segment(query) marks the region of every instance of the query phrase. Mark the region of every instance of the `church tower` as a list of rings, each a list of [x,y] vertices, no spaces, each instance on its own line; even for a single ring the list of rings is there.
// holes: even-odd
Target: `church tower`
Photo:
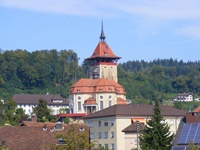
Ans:
[[[113,80],[116,82],[118,81],[117,74],[117,62],[121,57],[116,56],[112,51],[106,42],[105,39],[106,38],[103,29],[103,20],[102,23],[102,27],[100,36],[100,40],[96,48],[93,53],[90,57],[85,59],[86,60],[88,60],[90,65],[90,78],[95,79],[103,78]]]

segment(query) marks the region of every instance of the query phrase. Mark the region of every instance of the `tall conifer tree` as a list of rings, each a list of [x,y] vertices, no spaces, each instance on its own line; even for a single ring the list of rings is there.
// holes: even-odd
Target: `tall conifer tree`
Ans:
[[[160,109],[158,101],[156,101],[155,104],[154,111],[154,115],[153,115],[151,120],[148,120],[144,130],[141,133],[139,138],[140,140],[140,146],[142,150],[170,150],[171,148],[171,141],[173,140],[174,136],[174,134],[171,134],[169,131],[170,127],[165,121],[161,114],[161,109]]]

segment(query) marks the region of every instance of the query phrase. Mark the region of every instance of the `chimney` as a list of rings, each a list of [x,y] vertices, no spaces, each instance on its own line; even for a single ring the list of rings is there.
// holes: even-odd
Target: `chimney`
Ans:
[[[34,112],[31,117],[31,121],[33,122],[37,122],[37,116]]]

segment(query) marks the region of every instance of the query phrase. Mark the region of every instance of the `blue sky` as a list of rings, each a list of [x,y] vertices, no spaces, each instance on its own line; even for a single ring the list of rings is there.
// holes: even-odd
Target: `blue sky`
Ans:
[[[106,41],[115,54],[123,58],[118,62],[126,62],[130,60],[141,60],[150,61],[155,59],[172,58],[185,61],[193,61],[200,60],[200,0],[112,0],[44,0],[0,0],[0,48],[3,50],[8,50],[25,49],[31,52],[36,50],[53,49],[61,50],[64,49],[71,49],[75,51],[80,59],[79,61],[80,65],[84,59],[90,56],[98,44],[101,28],[101,24],[102,18],[104,23],[104,32],[106,36]]]

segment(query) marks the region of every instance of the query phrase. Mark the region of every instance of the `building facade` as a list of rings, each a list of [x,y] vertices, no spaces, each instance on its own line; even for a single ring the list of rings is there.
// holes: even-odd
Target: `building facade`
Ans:
[[[104,146],[112,150],[131,150],[126,148],[135,148],[138,146],[136,145],[137,137],[135,133],[134,136],[128,134],[125,129],[131,125],[133,123],[137,121],[145,125],[147,121],[148,120],[152,118],[154,106],[153,105],[143,104],[140,104],[136,105],[115,105],[89,115],[84,118],[85,125],[86,124],[90,126],[90,135],[91,141],[93,141],[97,140],[101,146]],[[169,106],[160,106],[162,111],[162,113],[161,113],[165,120],[170,126],[170,132],[175,134],[177,130],[180,122],[183,117],[185,116],[186,112]],[[129,140],[130,136],[132,139],[132,141]]]
[[[103,22],[102,24],[102,28],[100,36],[100,40],[97,46],[94,51],[90,57],[85,59],[85,60],[89,62],[90,66],[90,78],[88,79],[81,79],[75,83],[70,87],[69,96],[69,101],[70,113],[84,113],[89,114],[98,111],[116,104],[126,104],[126,94],[124,88],[116,81],[118,81],[117,74],[117,62],[121,57],[116,56],[112,51],[106,42],[105,39],[106,38],[103,29]]]
[[[193,94],[191,93],[178,93],[177,96],[172,99],[174,101],[183,101],[188,102],[193,101]]]
[[[14,94],[12,98],[16,103],[17,104],[17,108],[22,108],[26,114],[30,116],[33,112],[33,108],[37,106],[38,104],[38,100],[40,100],[41,99],[46,101],[47,103],[47,107],[51,109],[53,114],[54,115],[55,115],[59,114],[61,109],[63,110],[67,110],[69,109],[69,105],[66,99],[61,97],[60,95],[38,94]]]

